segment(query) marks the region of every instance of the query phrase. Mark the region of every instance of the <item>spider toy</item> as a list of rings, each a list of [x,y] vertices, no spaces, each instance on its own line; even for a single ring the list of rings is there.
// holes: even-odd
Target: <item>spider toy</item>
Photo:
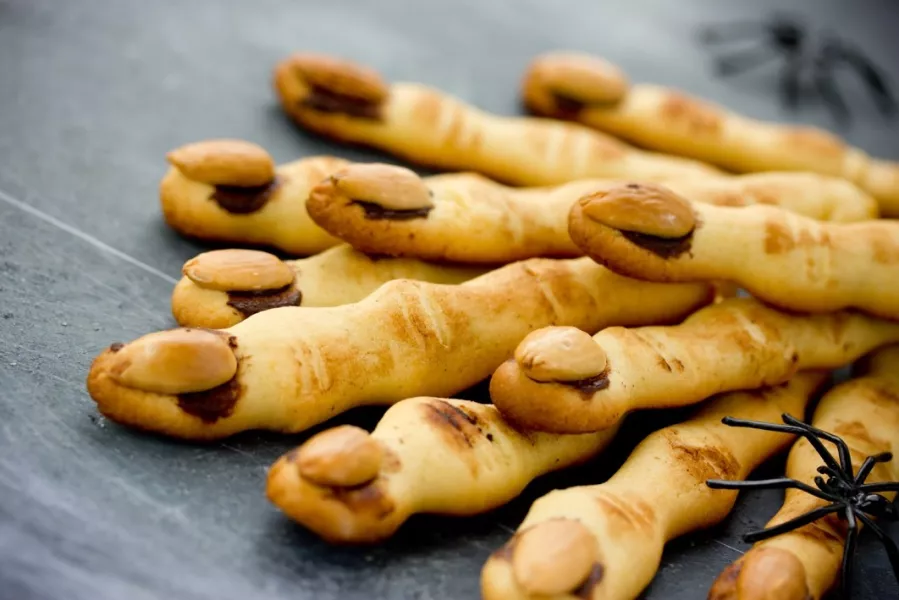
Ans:
[[[722,75],[735,75],[780,57],[784,59],[780,83],[782,100],[791,108],[798,106],[800,96],[806,91],[816,92],[825,102],[836,119],[845,124],[849,119],[849,109],[835,81],[837,68],[845,66],[855,71],[872,96],[882,114],[891,115],[896,112],[897,102],[890,89],[886,77],[859,49],[831,34],[822,34],[815,45],[808,32],[797,19],[784,14],[778,14],[763,22],[738,22],[705,27],[699,37],[704,43],[718,45],[728,42],[741,42],[755,40],[760,44],[738,52],[717,57],[717,72]]]
[[[877,492],[899,492],[899,482],[864,483],[876,464],[892,460],[892,454],[888,452],[866,458],[855,475],[848,446],[840,437],[807,424],[786,414],[782,414],[784,425],[725,417],[722,422],[730,426],[794,434],[806,438],[825,462],[817,469],[820,474],[813,480],[817,488],[786,477],[765,480],[745,481],[707,480],[707,485],[714,489],[798,489],[830,503],[781,524],[744,535],[743,540],[748,543],[754,543],[801,527],[834,513],[847,523],[848,529],[842,561],[842,593],[845,598],[849,597],[852,575],[852,559],[855,552],[860,522],[876,535],[884,546],[895,576],[899,582],[899,546],[872,520],[898,521],[899,513],[894,504]],[[824,446],[822,439],[834,444],[838,450],[839,462]]]

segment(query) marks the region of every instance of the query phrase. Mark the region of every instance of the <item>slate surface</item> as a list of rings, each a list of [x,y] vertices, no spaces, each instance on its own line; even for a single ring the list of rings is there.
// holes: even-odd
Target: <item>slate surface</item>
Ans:
[[[159,216],[156,192],[166,151],[184,142],[229,135],[260,142],[280,161],[327,151],[358,159],[385,159],[384,155],[340,147],[297,131],[281,114],[270,91],[269,72],[276,60],[297,48],[331,52],[366,62],[390,77],[433,84],[494,112],[516,114],[519,76],[533,54],[566,46],[605,54],[638,79],[678,86],[763,118],[831,125],[828,114],[813,105],[792,116],[775,101],[776,68],[728,82],[712,78],[707,57],[692,36],[696,24],[759,15],[784,2],[630,0],[626,2],[473,0],[439,3],[404,0],[254,1],[0,0],[0,586],[1,599],[121,599],[472,598],[478,595],[478,571],[489,553],[506,540],[536,496],[554,487],[601,479],[615,469],[649,421],[677,417],[659,414],[631,422],[622,443],[594,465],[539,481],[508,507],[472,520],[415,517],[392,542],[370,550],[333,549],[286,521],[261,496],[266,466],[304,438],[246,434],[218,445],[198,447],[133,433],[98,418],[83,384],[89,362],[106,344],[170,326],[169,294],[183,262],[204,248],[167,231]],[[743,496],[733,517],[717,528],[670,544],[647,598],[702,599],[716,574],[744,548],[738,533],[762,524],[780,503],[777,492]],[[899,79],[895,2],[788,2],[818,25],[846,34]],[[896,123],[881,120],[851,81],[847,86],[858,120],[843,134],[874,154],[899,159]],[[857,598],[895,598],[896,587],[879,547],[866,540],[857,588]],[[373,425],[380,410],[359,410],[340,420]]]

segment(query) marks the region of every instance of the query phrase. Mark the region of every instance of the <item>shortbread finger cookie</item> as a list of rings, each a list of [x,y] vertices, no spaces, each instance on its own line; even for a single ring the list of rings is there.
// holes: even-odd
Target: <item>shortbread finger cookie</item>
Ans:
[[[596,455],[612,440],[617,427],[597,433],[570,436],[528,432],[516,429],[504,421],[494,406],[462,400],[420,397],[404,400],[388,409],[372,433],[352,426],[341,426],[321,432],[277,461],[268,473],[267,494],[271,501],[293,519],[332,543],[374,543],[390,537],[412,514],[423,513],[465,516],[486,512],[513,500],[535,477],[582,462]]]
[[[568,328],[549,327],[529,334],[517,347],[513,358],[504,362],[491,377],[490,394],[494,403],[507,419],[522,427],[559,433],[582,433],[607,428],[632,410],[692,405],[716,393],[779,384],[790,378],[798,369],[839,368],[878,347],[899,340],[899,323],[848,311],[811,315],[796,315],[778,311],[750,298],[731,298],[703,308],[677,325],[630,328],[618,326],[605,329],[593,336]]]
[[[619,69],[599,58],[579,53],[555,52],[535,58],[524,77],[523,95],[526,105],[537,114],[576,121],[650,149],[706,161],[736,172],[781,171],[806,171],[841,177],[856,183],[875,197],[881,203],[881,211],[888,216],[899,216],[899,163],[872,158],[860,149],[848,145],[836,136],[818,128],[771,123],[748,118],[711,103],[697,99],[677,90],[649,84],[631,84]]]
[[[569,261],[542,259],[516,263],[456,286],[405,280],[390,281],[358,303],[330,308],[284,307],[261,312],[232,327],[220,330],[178,329],[148,334],[126,345],[114,344],[95,359],[88,377],[88,389],[101,412],[116,422],[181,438],[212,439],[251,429],[298,432],[357,405],[389,405],[406,398],[422,395],[450,396],[487,377],[529,332],[554,323],[595,331],[607,325],[676,322],[711,299],[711,287],[701,284],[652,284],[618,276],[586,257]]]
[[[571,210],[569,225],[571,239],[595,260],[627,276],[656,281],[694,281],[717,279],[733,281],[758,298],[781,308],[803,312],[822,312],[853,308],[886,318],[899,319],[899,220],[877,220],[847,224],[824,223],[771,206],[723,207],[690,201],[666,187],[653,184],[631,184],[584,196]]]
[[[622,467],[604,484],[552,491],[535,502],[512,539],[489,558],[482,571],[481,586],[484,600],[528,598],[586,598],[598,600],[635,600],[657,572],[666,542],[691,531],[717,524],[730,512],[737,498],[736,492],[710,489],[705,483],[707,479],[744,477],[765,460],[787,447],[793,436],[765,431],[748,431],[736,435],[721,421],[724,416],[770,421],[785,413],[801,419],[809,399],[826,378],[825,372],[804,372],[783,385],[750,392],[734,392],[712,399],[692,418],[649,435],[634,450]]]
[[[711,588],[708,600],[818,600],[835,585],[838,578],[847,531],[846,524],[834,514],[803,527],[757,543],[751,550],[724,571]],[[886,452],[894,453],[892,459],[875,465],[865,481],[872,484],[899,479],[899,348],[893,346],[876,353],[866,374],[836,387],[823,397],[816,410],[812,424],[817,428],[836,434],[846,442],[856,474],[867,457]],[[806,439],[802,438],[794,444],[787,461],[786,476],[814,487],[823,460]],[[767,526],[781,525],[828,503],[797,489],[788,489],[782,507]],[[825,448],[838,457],[834,444],[824,441]],[[895,498],[895,491],[881,491],[888,500]]]
[[[346,160],[328,156],[318,156],[295,161],[276,167],[272,158],[264,149],[255,144],[241,140],[219,139],[188,144],[170,152],[166,157],[171,166],[160,184],[160,198],[163,215],[168,225],[182,234],[202,239],[226,242],[269,245],[295,255],[314,254],[338,244],[338,240],[317,226],[309,217],[305,209],[305,202],[312,187],[333,172],[349,164]]]
[[[316,133],[343,141],[377,148],[412,162],[446,170],[479,172],[492,178],[516,185],[551,185],[584,178],[636,178],[652,180],[691,176],[721,176],[723,172],[697,161],[638,150],[614,138],[578,124],[528,117],[503,117],[486,113],[436,89],[413,83],[387,84],[376,71],[351,62],[318,54],[296,54],[280,62],[274,71],[274,86],[284,109],[299,125]]]
[[[215,250],[201,254],[185,263],[182,278],[175,287],[172,297],[172,313],[179,325],[186,327],[219,328],[230,327],[259,312],[285,306],[328,307],[358,302],[388,281],[404,278],[443,284],[458,284],[484,274],[485,268],[430,263],[413,259],[370,256],[357,251],[344,243],[314,256],[299,260],[283,261],[272,254],[254,250],[237,249]]]
[[[581,180],[556,187],[513,189],[474,174],[444,175],[423,179],[410,170],[387,164],[354,164],[336,172],[313,188],[305,207],[316,224],[362,251],[397,256],[417,257],[425,260],[499,264],[535,257],[573,257],[583,254],[568,234],[568,213],[582,196],[617,190],[626,182],[607,180]],[[729,178],[695,178],[664,185],[702,203],[742,206],[758,203],[774,204],[816,219],[847,221],[876,218],[876,202],[850,183],[840,179],[800,173],[768,173]]]

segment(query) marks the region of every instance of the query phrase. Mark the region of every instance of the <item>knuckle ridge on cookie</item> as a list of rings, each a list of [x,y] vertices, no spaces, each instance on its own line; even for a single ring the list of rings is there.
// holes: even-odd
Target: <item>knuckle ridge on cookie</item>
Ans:
[[[718,279],[733,282],[763,301],[787,310],[818,313],[854,308],[885,318],[899,319],[899,284],[891,284],[899,257],[899,223],[886,219],[847,223],[824,222],[772,206],[716,206],[686,199],[657,184],[639,184],[636,188],[622,187],[582,198],[569,214],[569,232],[574,243],[595,260],[625,275],[652,281],[696,281]],[[676,243],[665,243],[666,235],[672,236],[689,235]]]
[[[799,369],[838,368],[881,346],[899,341],[899,323],[849,311],[810,315],[784,313],[750,298],[733,298],[700,309],[676,325],[629,328],[614,325],[593,335],[593,341],[607,358],[607,368],[600,377],[574,382],[534,380],[526,375],[528,365],[519,364],[517,355],[499,365],[490,380],[490,397],[505,418],[522,427],[557,433],[582,433],[603,429],[635,410],[692,405],[719,391],[756,388],[785,382]],[[555,357],[562,362],[566,353],[560,350]]]
[[[284,307],[261,312],[214,334],[226,336],[237,350],[238,370],[225,389],[187,399],[141,387],[127,387],[110,376],[117,352],[129,352],[128,345],[105,351],[92,363],[87,386],[100,411],[111,419],[135,427],[186,439],[214,439],[251,429],[266,429],[288,433],[301,431],[358,405],[389,405],[413,395],[450,395],[485,379],[530,331],[557,323],[594,331],[611,323],[636,324],[675,321],[712,300],[712,287],[704,284],[654,284],[621,277],[585,258],[564,261],[538,259],[512,264],[458,285],[443,285],[407,279],[388,281],[358,303],[326,308]],[[222,412],[199,419],[185,408],[222,401]],[[433,364],[440,364],[445,368],[433,372]]]
[[[885,216],[899,216],[899,163],[872,158],[859,149],[848,145],[835,135],[813,127],[781,124],[754,119],[671,88],[645,83],[625,85],[626,75],[599,57],[576,53],[551,52],[535,58],[528,68],[522,83],[521,95],[525,104],[532,113],[579,123],[651,150],[703,161],[734,172],[784,171],[809,172],[846,178],[876,197]],[[579,90],[606,90],[607,96],[578,93]],[[610,83],[589,85],[591,70],[595,80]]]
[[[606,483],[553,490],[535,501],[510,541],[491,555],[481,572],[481,587],[484,600],[570,597],[622,599],[638,597],[656,574],[667,542],[688,532],[718,523],[732,510],[737,498],[737,492],[714,490],[704,484],[709,477],[743,478],[767,459],[787,448],[792,436],[754,430],[747,435],[733,435],[722,421],[724,415],[747,419],[777,420],[783,412],[801,418],[808,403],[828,379],[828,371],[802,371],[781,385],[754,390],[724,393],[713,396],[696,412],[681,422],[654,432],[636,446],[620,469]],[[541,544],[524,545],[529,535],[543,528],[561,528],[561,523],[578,523],[576,530]],[[543,562],[529,574],[517,565],[533,565]]]
[[[709,600],[767,600],[771,598],[798,600],[824,597],[837,582],[840,573],[842,553],[847,528],[834,514],[809,524],[756,543],[738,560],[726,567],[713,584],[709,593]],[[857,369],[852,378],[837,385],[824,394],[815,409],[811,424],[818,429],[835,433],[848,445],[853,463],[857,469],[866,458],[889,450],[895,454],[890,461],[877,464],[866,482],[899,481],[899,455],[896,451],[896,433],[899,429],[899,346],[891,345],[876,351],[862,360],[863,368]],[[814,486],[822,460],[807,440],[801,439],[794,443],[787,458],[786,477]],[[795,490],[788,490],[781,508],[765,526],[774,526],[825,505],[826,501]],[[895,491],[884,494],[890,500],[895,499]]]
[[[509,425],[493,406],[465,400],[431,397],[413,397],[399,402],[387,410],[367,440],[380,446],[378,473],[358,486],[308,477],[299,466],[315,438],[282,456],[270,471],[267,483],[268,497],[284,514],[328,541],[343,544],[368,544],[383,541],[395,533],[411,515],[421,513],[462,516],[483,513],[513,500],[538,476],[586,461],[601,452],[613,440],[617,427],[587,435],[564,436],[521,431]],[[341,448],[324,453],[318,445],[319,464],[329,464],[338,474],[355,462],[341,455]],[[317,435],[332,435],[347,426],[339,426]],[[361,440],[364,432],[352,434]],[[434,461],[439,461],[440,469],[434,469]],[[373,503],[384,510],[372,510]]]
[[[332,58],[317,58],[327,61],[333,79],[353,81],[348,85],[309,80],[310,59],[294,56],[282,60],[274,69],[273,85],[286,113],[301,126],[316,133],[346,142],[374,147],[415,163],[448,170],[476,171],[497,180],[522,185],[550,185],[591,177],[636,177],[654,179],[678,176],[724,176],[723,172],[700,162],[642,151],[611,137],[579,125],[527,117],[503,117],[486,113],[446,93],[415,83],[385,83],[374,71],[357,64]],[[366,89],[377,91],[360,97],[348,97],[346,91],[364,80]]]

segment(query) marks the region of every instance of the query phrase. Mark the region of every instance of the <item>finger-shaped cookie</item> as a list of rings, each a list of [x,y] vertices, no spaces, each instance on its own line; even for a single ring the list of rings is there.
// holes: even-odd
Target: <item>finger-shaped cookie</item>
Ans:
[[[636,178],[653,180],[690,176],[720,176],[724,173],[706,164],[687,159],[642,151],[610,136],[577,124],[530,117],[503,117],[486,113],[446,93],[415,83],[386,83],[376,71],[355,63],[323,55],[297,54],[279,62],[274,73],[274,86],[284,109],[299,125],[316,133],[346,142],[374,147],[415,163],[452,171],[476,171],[495,179],[518,185],[551,185],[584,178]]]
[[[556,490],[535,501],[513,538],[489,558],[480,575],[484,600],[527,598],[585,598],[599,600],[634,600],[651,581],[659,566],[665,543],[688,532],[718,523],[730,512],[737,498],[737,492],[710,489],[705,483],[709,478],[743,478],[764,461],[787,447],[794,437],[786,434],[754,430],[737,434],[721,421],[725,416],[768,421],[779,419],[783,412],[802,419],[807,402],[826,378],[826,372],[801,372],[784,385],[747,392],[734,392],[713,398],[689,420],[651,433],[633,451],[621,468],[604,484]]]
[[[95,358],[88,377],[88,390],[103,414],[121,423],[182,438],[211,439],[254,428],[296,433],[357,405],[388,405],[416,395],[450,396],[486,378],[529,332],[551,324],[568,325],[594,332],[609,324],[676,322],[711,299],[711,288],[703,284],[654,284],[622,277],[585,257],[568,261],[537,259],[512,264],[459,285],[434,284],[405,279],[387,282],[360,302],[334,308],[283,307],[258,313],[230,328],[218,330],[180,329],[152,333],[127,344],[115,344]]]
[[[184,264],[182,278],[174,289],[172,297],[172,313],[179,325],[186,327],[219,328],[229,327],[256,313],[285,306],[328,307],[359,302],[385,282],[397,279],[408,279],[447,284],[458,284],[486,273],[484,268],[431,263],[407,258],[395,258],[366,255],[342,244],[305,259],[283,261],[274,255],[262,251],[239,249],[216,250],[201,254]]]
[[[263,148],[244,140],[217,139],[188,144],[170,152],[166,157],[171,166],[160,183],[160,198],[163,215],[168,225],[182,234],[201,239],[239,243],[269,245],[295,255],[311,255],[338,244],[338,240],[317,226],[309,217],[305,209],[305,202],[312,187],[333,172],[349,164],[346,160],[328,156],[318,156],[295,161],[276,167],[272,158]]]
[[[622,138],[645,148],[706,161],[736,172],[779,171],[806,171],[841,177],[854,182],[873,195],[881,204],[881,211],[887,216],[899,216],[899,163],[872,158],[860,149],[848,145],[836,136],[821,129],[755,120],[673,89],[647,84],[631,84],[620,70],[600,58],[579,53],[553,52],[536,58],[529,67],[523,81],[523,97],[526,105],[536,114],[575,121]]]
[[[717,393],[778,384],[788,380],[798,369],[839,368],[878,347],[899,340],[899,322],[889,321],[850,311],[811,315],[797,315],[778,311],[750,298],[733,298],[702,308],[677,325],[630,328],[619,326],[606,328],[592,337],[585,333],[551,327],[530,333],[517,347],[513,358],[504,362],[491,377],[490,394],[495,406],[511,421],[526,428],[561,433],[591,432],[612,425],[632,410],[687,406]],[[575,373],[572,364],[579,365]]]
[[[719,279],[735,282],[759,299],[785,309],[802,312],[822,312],[854,308],[887,318],[899,318],[899,220],[878,220],[856,223],[825,223],[770,206],[724,207],[692,202],[668,188],[654,184],[631,184],[585,196],[570,210],[569,235],[590,257],[624,275],[655,281],[695,281]]]
[[[802,527],[757,543],[741,558],[722,572],[709,593],[709,600],[818,600],[833,587],[839,574],[847,530],[845,523],[834,514]],[[893,452],[891,461],[877,463],[865,481],[871,483],[899,480],[899,351],[899,347],[892,346],[876,353],[870,363],[871,369],[862,376],[839,385],[826,394],[817,407],[812,424],[817,428],[836,434],[847,443],[856,473],[866,457],[886,452]],[[823,460],[807,440],[802,437],[791,449],[786,468],[786,476],[814,487]],[[828,502],[796,489],[787,489],[782,507],[766,526],[777,526],[823,506]],[[824,440],[825,448],[837,457],[836,447]],[[879,492],[888,499],[895,498],[895,492]]]
[[[388,539],[412,514],[425,513],[464,516],[486,512],[513,500],[535,477],[588,460],[611,442],[617,428],[584,435],[558,435],[517,430],[506,422],[493,406],[463,400],[419,397],[401,401],[388,409],[372,433],[348,425],[325,430],[278,460],[268,472],[267,497],[290,517],[333,543],[370,543]]]
[[[387,164],[355,164],[337,171],[314,188],[305,206],[312,219],[326,230],[364,252],[420,258],[424,260],[498,264],[535,257],[574,257],[584,253],[572,242],[568,232],[568,214],[582,196],[618,189],[626,183],[612,180],[581,180],[556,187],[534,188],[509,188],[474,174],[443,175],[422,179],[411,170]],[[671,189],[696,201],[733,206],[761,203],[778,205],[815,219],[849,221],[876,218],[876,203],[852,184],[841,179],[801,173],[763,173],[730,178],[696,178],[664,184]]]

